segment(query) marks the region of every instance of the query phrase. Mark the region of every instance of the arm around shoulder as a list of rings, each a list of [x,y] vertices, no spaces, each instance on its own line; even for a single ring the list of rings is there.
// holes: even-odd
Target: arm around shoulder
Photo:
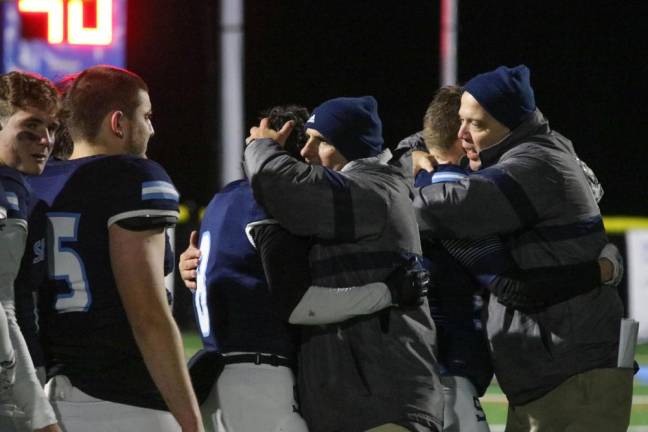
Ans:
[[[337,237],[336,223],[340,211],[349,211],[348,207],[340,209],[339,203],[348,201],[351,196],[350,186],[345,176],[339,173],[320,166],[309,165],[292,157],[275,142],[269,139],[257,139],[248,145],[245,151],[245,166],[255,198],[280,224],[293,234],[304,236],[316,236],[329,239]]]
[[[457,182],[436,183],[417,189],[414,198],[414,207],[420,230],[434,238],[465,238],[476,239],[489,235],[497,235],[515,231],[525,223],[524,216],[510,195],[504,183],[510,179],[504,175],[499,178],[499,171],[484,171],[471,175]]]

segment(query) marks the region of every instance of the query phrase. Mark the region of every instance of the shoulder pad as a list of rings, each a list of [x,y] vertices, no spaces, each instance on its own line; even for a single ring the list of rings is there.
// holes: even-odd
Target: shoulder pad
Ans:
[[[170,220],[176,221],[178,216],[179,194],[165,170],[158,164],[150,160],[129,156],[119,156],[114,159],[109,171],[112,176],[111,197],[111,204],[113,208],[108,222],[108,226],[116,222],[131,218],[138,219],[134,226],[141,226],[141,221],[165,220],[168,224]]]

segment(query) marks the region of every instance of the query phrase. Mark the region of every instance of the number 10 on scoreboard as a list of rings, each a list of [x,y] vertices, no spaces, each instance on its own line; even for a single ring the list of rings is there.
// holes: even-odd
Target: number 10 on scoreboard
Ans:
[[[23,13],[43,13],[47,15],[47,39],[50,44],[60,44],[64,42],[64,30],[67,29],[67,43],[74,45],[111,45],[113,37],[113,0],[94,0],[96,6],[95,27],[84,27],[84,20],[88,19],[84,15],[84,0],[18,0],[18,12]]]

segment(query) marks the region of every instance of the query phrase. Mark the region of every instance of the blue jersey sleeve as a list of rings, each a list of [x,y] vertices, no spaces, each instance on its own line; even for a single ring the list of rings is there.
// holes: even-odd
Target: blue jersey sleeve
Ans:
[[[30,189],[21,173],[8,167],[0,167],[0,184],[2,185],[0,189],[0,219],[5,218],[27,220],[28,218],[31,196]]]
[[[167,173],[158,163],[145,159],[126,157],[117,159],[113,172],[114,176],[109,205],[109,213],[107,223],[108,227],[115,223],[138,221],[138,225],[159,224],[160,219],[166,221],[165,225],[172,225],[176,223],[179,213],[178,207],[179,195]]]

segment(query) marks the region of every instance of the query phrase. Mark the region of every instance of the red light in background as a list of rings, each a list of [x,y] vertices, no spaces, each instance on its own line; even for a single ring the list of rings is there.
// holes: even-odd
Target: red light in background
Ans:
[[[23,13],[34,13],[47,14],[47,39],[50,44],[59,44],[64,42],[64,29],[67,28],[67,43],[75,45],[110,45],[113,40],[113,0],[67,0],[67,17],[64,14],[65,4],[64,0],[18,0],[18,12]],[[34,23],[39,24],[39,20],[26,20],[26,34],[33,37],[43,33],[33,28]],[[94,12],[94,17],[88,14]],[[64,24],[67,19],[67,26]],[[89,22],[90,26],[86,26]]]
[[[83,0],[83,26],[87,28],[96,27],[97,25],[97,4],[96,0]]]
[[[68,41],[70,44],[89,45],[109,45],[112,41],[112,0],[96,0],[96,23],[95,27],[84,27],[84,4],[83,0],[68,0],[68,24],[67,28],[68,32]]]
[[[64,20],[64,7],[63,0],[19,0],[18,5],[18,11],[25,13],[43,13],[47,14],[47,39],[50,44],[58,44],[63,42],[63,34],[64,28],[63,24]]]
[[[26,13],[21,16],[20,27],[19,25],[21,37],[25,40],[47,40],[48,36],[47,32],[48,28],[48,15],[44,13]]]

